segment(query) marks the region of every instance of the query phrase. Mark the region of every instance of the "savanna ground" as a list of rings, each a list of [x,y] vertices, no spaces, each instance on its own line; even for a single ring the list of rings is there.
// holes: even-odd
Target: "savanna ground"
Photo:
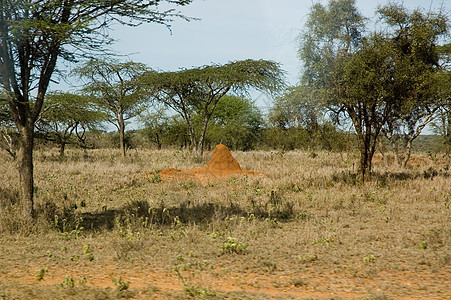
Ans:
[[[412,164],[406,170],[381,163],[374,165],[375,176],[364,185],[358,183],[354,170],[359,157],[355,153],[303,152],[233,152],[243,169],[264,173],[264,176],[243,176],[207,183],[161,180],[156,171],[168,168],[187,169],[205,166],[208,155],[201,161],[192,159],[188,152],[173,150],[134,150],[122,161],[118,150],[92,150],[86,159],[79,150],[69,150],[65,159],[59,160],[57,150],[42,149],[35,152],[36,206],[40,217],[35,225],[22,225],[17,213],[17,174],[12,161],[5,152],[0,154],[0,299],[112,299],[116,298],[161,299],[171,298],[294,299],[451,299],[451,222],[450,218],[451,194],[450,159],[419,154],[414,155]]]

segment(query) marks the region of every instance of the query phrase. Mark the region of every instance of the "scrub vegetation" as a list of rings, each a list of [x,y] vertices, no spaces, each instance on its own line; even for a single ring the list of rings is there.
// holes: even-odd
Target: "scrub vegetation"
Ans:
[[[35,192],[39,219],[33,224],[22,223],[15,204],[18,200],[17,175],[6,152],[0,152],[0,239],[0,293],[4,299],[31,298],[61,299],[164,298],[209,298],[267,299],[272,298],[347,299],[449,298],[451,215],[450,157],[414,153],[409,166],[405,168],[384,164],[382,158],[376,155],[373,176],[363,185],[358,179],[359,152],[346,153],[293,151],[268,151],[232,152],[242,168],[265,174],[254,176],[240,176],[209,182],[154,180],[157,171],[167,168],[190,169],[204,166],[209,154],[202,160],[194,159],[189,150],[131,150],[124,161],[119,150],[106,149],[90,150],[88,158],[81,149],[66,149],[65,158],[60,157],[58,148],[42,148],[35,152],[36,171]]]

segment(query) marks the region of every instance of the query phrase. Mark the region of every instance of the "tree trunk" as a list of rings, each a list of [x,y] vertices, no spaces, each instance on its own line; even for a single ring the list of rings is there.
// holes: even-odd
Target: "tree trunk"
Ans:
[[[59,152],[60,158],[63,158],[65,155],[65,149],[66,143],[63,139],[60,144],[60,148]]]
[[[413,140],[411,140],[409,139],[406,144],[405,151],[404,160],[403,158],[402,167],[405,168],[406,168],[411,155],[411,151],[412,145]]]
[[[190,146],[189,148],[196,156],[197,152],[197,141],[194,130],[189,129]]]
[[[27,124],[20,128],[20,144],[18,156],[17,165],[19,173],[21,202],[22,210],[22,214],[24,221],[28,222],[32,222],[34,213],[34,206],[33,197],[34,191],[33,168],[33,155],[34,133],[34,125]]]
[[[202,126],[201,132],[197,146],[196,153],[197,156],[199,157],[203,155],[204,145],[206,132],[209,120],[211,115],[205,115],[204,118]]]
[[[160,136],[157,131],[155,134],[155,140],[157,144],[157,149],[160,150],[162,149],[162,143],[160,137]]]
[[[368,176],[371,172],[372,168],[372,159],[374,155],[376,147],[377,141],[377,136],[372,136],[372,133],[360,133],[358,139],[359,143],[360,157],[360,163],[359,170],[362,183],[364,183]]]
[[[118,123],[119,127],[120,145],[120,149],[122,157],[125,158],[126,154],[125,139],[125,124],[122,113],[119,114]]]
[[[196,157],[197,155],[197,145],[198,145],[196,136],[194,128],[194,125],[192,124],[190,119],[186,116],[184,116],[185,121],[186,121],[188,126],[188,130],[190,141],[190,150],[194,152],[193,153]],[[186,142],[185,145],[186,147]]]
[[[360,144],[360,163],[359,170],[362,183],[364,183],[368,172],[369,167],[368,166],[368,150],[364,142],[361,146]]]

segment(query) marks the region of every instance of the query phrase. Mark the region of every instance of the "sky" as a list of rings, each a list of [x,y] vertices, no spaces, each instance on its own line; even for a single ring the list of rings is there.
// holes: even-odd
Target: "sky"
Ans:
[[[231,61],[249,59],[266,59],[278,62],[286,73],[286,80],[289,85],[295,85],[300,81],[301,63],[297,55],[298,37],[303,27],[312,4],[319,2],[326,5],[328,1],[308,0],[194,0],[193,4],[178,8],[183,15],[200,19],[189,22],[179,19],[171,23],[171,32],[164,26],[157,24],[144,24],[138,27],[131,28],[126,26],[116,25],[109,33],[116,41],[112,49],[117,53],[124,56],[122,60],[130,60],[143,63],[153,69],[165,71],[176,71],[181,68],[189,68],[212,64],[224,64]],[[451,11],[451,0],[405,0],[400,2],[410,9],[421,8],[427,11],[443,8],[449,15]],[[374,18],[376,6],[387,4],[389,0],[356,0],[358,8],[365,17]],[[263,108],[269,108],[271,100],[258,93],[251,96],[256,99]]]

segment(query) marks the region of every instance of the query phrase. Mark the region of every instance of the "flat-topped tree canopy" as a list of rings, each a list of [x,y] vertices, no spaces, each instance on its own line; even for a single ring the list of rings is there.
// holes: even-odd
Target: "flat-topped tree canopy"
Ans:
[[[87,95],[91,96],[93,101],[97,104],[99,110],[103,111],[108,116],[107,120],[117,128],[120,138],[120,148],[123,157],[126,157],[125,128],[128,120],[140,114],[145,108],[145,102],[147,95],[142,87],[142,83],[139,80],[147,68],[144,64],[130,61],[123,62],[112,59],[92,59],[74,70],[73,73],[81,79],[84,84],[82,91]]]
[[[284,87],[284,74],[278,63],[272,61],[247,59],[242,61],[236,61],[223,65],[213,65],[190,69],[184,69],[173,72],[164,72],[150,71],[145,74],[143,81],[151,94],[152,98],[170,107],[180,114],[187,123],[191,142],[191,146],[197,155],[203,154],[204,139],[208,123],[220,99],[228,93],[245,94],[252,88],[274,95]],[[194,114],[200,114],[203,120],[200,132],[196,133],[192,118]]]

